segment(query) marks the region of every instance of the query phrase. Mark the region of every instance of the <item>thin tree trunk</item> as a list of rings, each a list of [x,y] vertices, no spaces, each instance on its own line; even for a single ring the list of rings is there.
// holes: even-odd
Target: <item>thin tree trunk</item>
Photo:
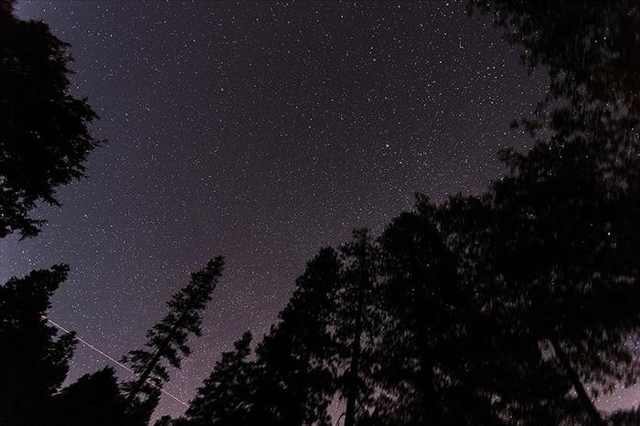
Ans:
[[[362,316],[362,298],[363,289],[359,287],[358,294],[357,313],[352,353],[348,375],[347,390],[347,402],[344,426],[355,426],[356,409],[358,392],[357,387],[358,373],[360,368],[361,346],[362,324],[361,316]]]
[[[161,353],[158,349],[155,353],[152,359],[150,360],[142,374],[136,382],[130,391],[127,397],[126,404],[129,408],[133,408],[133,402],[135,398],[141,391],[144,385],[147,381],[153,369],[159,360]]]
[[[555,354],[560,362],[578,397],[595,426],[607,426],[600,413],[596,408],[589,396],[577,373],[571,364],[570,360],[564,352],[556,338],[551,338],[550,341]]]
[[[345,419],[344,426],[354,426],[355,422],[357,403],[357,383],[358,375],[361,350],[361,346],[360,341],[361,333],[359,333],[354,344],[354,348],[351,360],[348,383],[347,400]]]
[[[369,285],[369,279],[367,256],[367,249],[366,242],[363,242],[362,251],[360,259],[361,277],[358,287],[354,339],[348,375],[347,390],[347,402],[344,426],[355,426],[356,418],[358,391],[357,386],[359,374],[361,353],[362,352],[361,343],[363,323],[363,312],[365,292]]]

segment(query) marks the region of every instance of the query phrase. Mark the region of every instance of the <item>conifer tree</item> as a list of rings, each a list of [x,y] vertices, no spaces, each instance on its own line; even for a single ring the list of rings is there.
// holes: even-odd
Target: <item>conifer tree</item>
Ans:
[[[369,397],[373,391],[370,381],[372,364],[371,359],[371,351],[377,330],[375,302],[375,295],[379,263],[379,252],[366,229],[354,230],[352,241],[340,247],[343,266],[340,285],[335,300],[335,337],[339,357],[342,361],[338,367],[342,372],[340,379],[340,391],[345,401],[344,426],[353,426],[357,423],[359,416],[364,415]]]
[[[336,389],[336,364],[337,348],[334,340],[336,299],[336,294],[341,284],[341,263],[335,250],[325,247],[307,265],[305,271],[296,281],[296,289],[290,301],[279,316],[279,321],[257,347],[256,407],[260,409],[258,413],[265,423],[281,425],[330,425],[328,409]]]
[[[45,23],[36,21],[22,21],[13,14],[13,0],[0,0],[0,238],[14,232],[19,232],[23,238],[36,235],[44,221],[31,217],[31,212],[38,202],[43,202],[55,206],[59,205],[55,192],[57,187],[67,184],[84,176],[84,165],[87,155],[99,144],[89,133],[88,125],[97,117],[86,101],[70,94],[70,62],[69,45],[56,38]]]
[[[55,265],[51,269],[33,271],[23,278],[12,278],[0,288],[0,378],[0,424],[10,426],[30,426],[42,423],[46,418],[46,411],[51,403],[51,399],[63,382],[68,371],[68,363],[72,355],[76,341],[73,333],[57,337],[57,329],[47,323],[47,312],[50,307],[50,298],[67,276],[68,270],[67,265]]]
[[[190,335],[200,336],[201,330],[202,315],[221,276],[224,262],[222,257],[217,257],[208,262],[205,268],[197,272],[191,274],[190,283],[175,294],[167,304],[169,311],[165,317],[147,332],[147,341],[144,349],[130,351],[123,361],[129,364],[137,376],[136,380],[126,383],[123,388],[127,396],[127,402],[130,407],[150,413],[157,402],[159,395],[159,391],[169,378],[167,367],[180,368],[182,358],[190,354],[188,339]],[[140,395],[145,395],[141,400]]]
[[[634,0],[619,0],[601,3],[578,0],[570,0],[559,2],[549,1],[470,0],[467,5],[491,16],[495,25],[503,29],[506,40],[520,48],[522,61],[531,69],[543,65],[550,80],[548,101],[559,98],[572,99],[584,106],[596,102],[623,102],[633,111],[640,112],[640,77],[637,72],[640,66],[638,51],[640,44],[640,9]],[[550,106],[546,101],[543,105]]]
[[[55,396],[52,413],[52,419],[47,423],[56,426],[83,426],[87,425],[100,426],[107,426],[120,425],[124,426],[143,425],[143,423],[134,423],[130,417],[126,415],[126,402],[124,397],[121,393],[113,369],[108,367],[91,374],[85,374],[76,381],[63,389]]]
[[[562,373],[571,384],[594,424],[604,424],[591,399],[589,388],[594,393],[610,390],[617,382],[635,382],[636,373],[626,342],[628,336],[638,330],[640,318],[632,301],[640,296],[637,284],[638,274],[636,266],[638,230],[620,214],[625,210],[625,215],[635,211],[627,199],[600,177],[597,163],[572,144],[556,147],[540,143],[528,155],[512,158],[512,174],[495,185],[495,207],[499,217],[496,222],[495,247],[497,273],[519,293],[514,295],[509,306],[514,309],[514,316],[531,337],[548,346]]]
[[[236,343],[234,352],[225,353],[201,388],[189,408],[184,419],[177,419],[191,425],[239,424],[248,425],[330,425],[328,409],[337,388],[335,367],[336,349],[333,333],[335,325],[336,292],[340,283],[341,265],[336,250],[325,248],[307,264],[306,270],[296,281],[296,288],[291,299],[279,316],[279,322],[274,325],[257,348],[255,361],[249,359],[250,334],[246,334]]]
[[[560,424],[572,418],[580,417],[582,411],[570,391],[571,386],[562,375],[558,374],[557,364],[530,334],[530,327],[521,323],[522,313],[514,307],[522,300],[528,300],[521,287],[505,280],[500,270],[500,256],[506,249],[503,242],[496,234],[497,213],[490,195],[486,194],[481,197],[452,196],[436,213],[436,223],[448,250],[455,254],[461,301],[455,304],[463,308],[462,315],[463,321],[456,326],[465,332],[457,337],[459,342],[455,351],[465,362],[463,382],[470,392],[483,394],[490,401],[499,401],[479,408],[490,412],[494,419],[508,419],[521,425]],[[418,206],[424,201],[418,200]]]
[[[490,333],[495,333],[490,320],[481,316],[473,288],[467,286],[461,272],[465,268],[464,261],[448,244],[448,235],[441,223],[442,208],[419,196],[415,211],[403,213],[393,220],[379,240],[382,256],[380,296],[385,314],[380,343],[376,346],[377,358],[381,360],[378,386],[383,397],[376,400],[373,415],[395,418],[397,424],[503,425],[492,405],[489,391],[492,378],[481,374],[493,356]]]
[[[443,370],[440,357],[455,356],[442,353],[446,342],[455,336],[450,336],[455,320],[453,298],[456,284],[455,263],[447,251],[431,218],[433,207],[424,202],[422,208],[431,210],[422,214],[403,213],[387,228],[381,240],[384,255],[385,289],[384,297],[390,317],[380,350],[387,353],[382,355],[385,369],[384,376],[387,383],[411,383],[405,397],[406,401],[402,409],[417,423],[441,424],[443,415],[443,390],[438,385],[437,369]],[[409,399],[414,399],[414,403],[409,403]]]
[[[204,381],[202,386],[198,389],[197,394],[191,402],[186,414],[185,424],[192,426],[211,426],[218,425],[239,426],[255,424],[256,419],[252,418],[254,400],[255,363],[249,359],[251,352],[251,335],[248,331],[239,340],[234,343],[234,350],[222,354],[221,360],[217,362],[210,376]]]
[[[640,197],[640,140],[636,129],[640,121],[640,25],[640,9],[635,2],[623,0],[603,4],[579,1],[555,2],[471,1],[482,10],[491,12],[497,24],[506,30],[507,38],[522,49],[524,61],[531,67],[543,65],[550,79],[550,93],[541,101],[536,117],[522,121],[537,141],[529,153],[505,152],[501,155],[510,168],[509,176],[493,185],[491,195],[498,217],[495,223],[495,272],[520,293],[509,301],[520,328],[541,345],[555,362],[557,372],[569,382],[592,423],[602,425],[605,421],[594,406],[593,397],[620,383],[635,383],[637,376],[626,342],[628,336],[637,333],[640,324],[637,310],[631,301],[638,297],[637,255],[640,241],[640,230],[631,218],[637,216]]]

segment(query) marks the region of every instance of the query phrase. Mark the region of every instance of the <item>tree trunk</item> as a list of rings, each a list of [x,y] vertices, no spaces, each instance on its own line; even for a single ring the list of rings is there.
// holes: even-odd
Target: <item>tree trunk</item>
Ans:
[[[141,391],[144,385],[147,381],[153,369],[159,360],[161,353],[158,349],[154,355],[147,365],[145,369],[130,391],[127,397],[126,404],[129,409],[133,408],[133,403],[136,397]]]
[[[361,349],[361,345],[360,341],[361,333],[359,330],[355,341],[350,365],[348,383],[346,413],[344,426],[354,426],[356,417],[357,399],[358,393],[357,386]]]
[[[347,402],[344,426],[355,426],[358,390],[357,389],[358,375],[360,367],[361,347],[362,323],[362,310],[364,289],[362,287],[364,283],[364,278],[358,289],[355,326],[353,347],[352,348],[352,353],[348,375],[347,388]]]
[[[578,397],[585,409],[593,424],[597,426],[608,426],[591,400],[578,375],[567,356],[564,352],[556,338],[551,338],[550,342],[556,356],[560,362]]]
[[[348,375],[347,388],[346,393],[347,401],[344,426],[355,426],[356,418],[358,391],[357,387],[360,367],[361,355],[362,350],[361,343],[363,324],[363,312],[365,300],[365,295],[370,283],[369,270],[368,272],[369,264],[367,260],[367,249],[366,242],[363,241],[360,256],[360,280],[357,290],[356,315],[355,322],[354,339]]]

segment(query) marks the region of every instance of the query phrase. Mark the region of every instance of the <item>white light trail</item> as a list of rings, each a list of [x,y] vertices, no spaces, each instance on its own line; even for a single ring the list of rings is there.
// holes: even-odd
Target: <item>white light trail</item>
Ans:
[[[101,355],[108,360],[114,363],[114,364],[132,374],[135,374],[135,372],[127,366],[96,347],[80,337],[76,334],[75,338],[84,345],[95,352]],[[182,405],[188,407],[187,403],[169,392],[161,388],[158,389],[165,395],[171,398]],[[72,334],[72,332],[50,319],[46,318],[48,322],[60,330],[67,334]],[[153,382],[147,380],[147,383],[157,387]]]

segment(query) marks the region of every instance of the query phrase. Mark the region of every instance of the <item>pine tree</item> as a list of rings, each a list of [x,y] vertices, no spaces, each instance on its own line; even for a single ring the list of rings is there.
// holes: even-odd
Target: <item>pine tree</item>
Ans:
[[[353,426],[366,411],[368,399],[374,390],[368,381],[371,376],[371,350],[376,330],[375,294],[379,263],[379,253],[367,229],[354,230],[352,241],[340,247],[343,267],[340,285],[336,295],[335,306],[335,338],[338,348],[339,368],[343,373],[340,379],[340,391],[345,401],[344,426]]]
[[[549,101],[560,97],[577,101],[573,105],[595,102],[622,102],[639,113],[640,77],[637,72],[640,66],[638,51],[640,44],[640,9],[634,0],[619,0],[602,3],[577,0],[569,0],[560,2],[550,1],[469,0],[469,6],[490,15],[496,25],[504,30],[505,38],[520,49],[523,62],[531,69],[543,65],[550,80],[549,90],[551,96],[542,104],[551,106]]]
[[[54,426],[83,426],[87,425],[100,426],[107,426],[120,425],[125,426],[134,425],[126,415],[126,402],[124,397],[121,393],[113,369],[106,367],[94,373],[84,375],[75,382],[61,390],[54,398],[53,415],[48,423]]]
[[[491,198],[497,215],[494,244],[496,272],[520,295],[509,300],[519,327],[540,344],[555,362],[557,373],[568,381],[593,424],[606,424],[591,400],[597,393],[610,391],[616,384],[637,382],[637,375],[626,342],[628,336],[637,333],[640,322],[632,301],[637,298],[639,231],[632,217],[637,216],[640,197],[640,139],[636,129],[640,121],[640,24],[640,9],[634,1],[623,0],[601,4],[579,1],[555,2],[479,1],[470,2],[482,10],[492,12],[497,24],[507,29],[508,39],[522,49],[524,61],[531,67],[543,65],[550,79],[549,94],[541,102],[536,116],[522,121],[536,139],[534,148],[528,153],[505,152],[501,155],[510,168],[509,176],[493,185]]]
[[[127,395],[127,402],[130,407],[150,414],[158,400],[159,391],[169,378],[167,367],[180,368],[182,358],[190,354],[188,339],[190,335],[201,336],[202,314],[208,303],[222,273],[223,265],[223,257],[217,257],[208,262],[205,268],[200,271],[191,274],[191,279],[188,285],[175,294],[167,304],[169,311],[167,315],[147,332],[147,341],[145,349],[131,351],[123,360],[130,365],[137,376],[136,380],[125,384],[124,390]],[[146,398],[140,399],[141,393]]]
[[[23,238],[36,235],[44,221],[31,217],[31,212],[38,202],[44,202],[55,206],[59,205],[55,192],[57,187],[67,184],[84,176],[84,165],[87,155],[99,144],[89,133],[88,125],[97,117],[86,100],[77,98],[70,93],[69,66],[71,59],[68,45],[54,36],[46,24],[35,21],[22,21],[13,14],[13,0],[0,0],[0,238],[14,232],[20,232]]]
[[[337,387],[334,360],[336,353],[333,332],[335,325],[336,292],[340,283],[341,265],[335,250],[325,247],[307,265],[306,270],[296,281],[296,288],[291,299],[279,316],[279,321],[258,345],[255,360],[250,359],[250,334],[245,334],[235,345],[235,350],[224,354],[191,403],[184,419],[177,419],[189,425],[241,424],[246,425],[330,425],[328,409]]]
[[[479,386],[481,365],[486,368],[486,360],[482,357],[490,352],[489,345],[480,343],[477,335],[489,331],[488,321],[482,318],[473,298],[473,291],[463,285],[464,281],[460,273],[463,261],[447,246],[447,236],[440,223],[441,208],[420,197],[415,211],[403,213],[392,221],[380,238],[380,245],[383,259],[381,269],[382,278],[380,294],[386,316],[380,342],[377,346],[377,358],[381,360],[379,386],[384,396],[376,401],[374,416],[395,417],[397,424],[431,424],[486,425],[502,424],[493,408],[485,387]]]
[[[454,351],[465,360],[463,380],[466,388],[485,397],[485,403],[476,408],[490,412],[493,419],[506,419],[523,425],[558,424],[580,415],[575,399],[570,396],[571,386],[558,372],[556,363],[530,334],[530,328],[521,322],[521,312],[515,308],[519,301],[526,300],[523,289],[511,282],[505,280],[500,268],[499,254],[505,251],[504,243],[496,235],[498,215],[490,195],[486,194],[481,197],[451,197],[436,213],[436,223],[447,248],[456,256],[460,296],[460,301],[453,304],[463,308],[457,326],[463,333],[458,335],[458,344]],[[472,413],[471,420],[482,413]],[[487,400],[500,402],[487,405]]]
[[[265,424],[284,425],[330,425],[328,409],[336,389],[335,359],[338,353],[333,334],[335,327],[336,294],[341,282],[341,263],[335,250],[325,247],[308,263],[305,271],[296,281],[296,289],[288,304],[279,316],[280,320],[258,346],[256,351],[257,355],[256,405],[259,409],[257,413]]]
[[[573,144],[557,146],[539,144],[526,156],[511,157],[512,174],[495,185],[495,206],[499,216],[496,222],[495,245],[497,271],[509,285],[518,291],[511,300],[514,316],[532,338],[549,347],[562,373],[571,384],[594,424],[605,424],[589,396],[589,388],[595,392],[608,390],[621,380],[633,382],[635,375],[631,356],[625,343],[628,336],[640,327],[638,315],[632,301],[640,295],[636,285],[635,250],[638,231],[620,213],[630,214],[634,209],[598,172],[598,164]]]
[[[64,380],[68,371],[68,363],[72,355],[76,341],[73,334],[67,334],[57,337],[57,329],[47,324],[47,312],[50,307],[50,298],[67,276],[68,270],[67,265],[55,265],[51,269],[33,271],[23,278],[12,278],[4,286],[0,286],[0,366],[0,424],[8,426],[30,426],[42,423],[46,418],[46,413],[52,398]]]
[[[251,335],[248,331],[239,340],[234,343],[234,350],[222,354],[221,360],[217,362],[211,374],[198,390],[187,411],[185,423],[190,426],[211,426],[215,425],[240,426],[255,424],[256,419],[252,418],[254,399],[255,363],[249,359],[251,352]]]

